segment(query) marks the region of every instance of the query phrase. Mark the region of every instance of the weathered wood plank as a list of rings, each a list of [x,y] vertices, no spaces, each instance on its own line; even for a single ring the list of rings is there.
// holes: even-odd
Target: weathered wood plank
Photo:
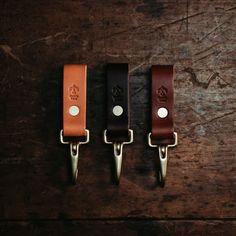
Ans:
[[[137,235],[142,236],[148,235],[153,236],[157,235],[162,236],[174,236],[185,235],[198,236],[200,235],[217,236],[225,235],[230,236],[235,236],[236,222],[234,221],[225,222],[221,221],[171,221],[156,221],[150,220],[152,221],[57,221],[47,222],[43,221],[19,222],[10,222],[0,223],[0,232],[2,236],[6,236],[23,235],[27,236],[36,235],[59,235],[57,236],[66,235],[80,235],[87,236],[85,235],[104,236],[118,236],[122,235],[135,236]]]
[[[61,217],[66,219],[134,217],[149,218],[231,218],[236,216],[236,145],[235,46],[235,1],[132,1],[128,3],[124,1],[63,1],[59,0],[47,1],[18,1],[10,0],[1,2],[0,35],[0,105],[0,219],[56,219]],[[149,148],[146,141],[146,136],[150,129],[149,110],[149,72],[151,64],[165,64],[175,63],[176,77],[175,83],[176,95],[176,129],[179,134],[179,147],[169,152],[168,179],[164,190],[157,186],[155,170],[157,151]],[[119,187],[111,182],[112,148],[102,143],[102,131],[105,126],[105,64],[109,62],[129,62],[131,69],[130,79],[131,85],[131,125],[135,133],[135,143],[131,146],[126,146],[121,183]],[[88,127],[91,131],[91,143],[81,148],[78,185],[74,186],[69,183],[69,149],[59,143],[59,132],[61,125],[62,64],[79,62],[87,63],[89,67],[88,92]]]

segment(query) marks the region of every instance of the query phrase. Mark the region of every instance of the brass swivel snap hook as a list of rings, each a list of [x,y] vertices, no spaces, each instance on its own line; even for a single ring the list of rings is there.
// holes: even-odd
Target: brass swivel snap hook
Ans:
[[[164,186],[165,184],[166,175],[167,171],[168,155],[168,148],[171,147],[171,148],[177,146],[178,142],[178,137],[176,132],[174,132],[174,143],[169,145],[156,145],[152,144],[151,139],[151,133],[148,134],[148,143],[150,147],[153,147],[158,148],[158,152],[160,168],[158,172],[159,174],[159,180],[161,185]]]
[[[78,142],[71,142],[70,145],[70,149],[71,161],[72,173],[73,181],[75,182],[77,178],[78,172],[78,165],[79,153],[79,149],[80,143]]]
[[[123,143],[121,142],[122,143],[116,142],[114,142],[113,145],[114,157],[116,169],[116,179],[119,180],[121,172],[122,163],[123,149]]]
[[[79,149],[80,145],[87,144],[89,142],[90,138],[89,134],[89,130],[86,129],[86,139],[85,141],[81,141],[75,142],[64,141],[63,130],[60,131],[60,140],[62,144],[70,144],[70,153],[71,159],[72,177],[74,183],[75,183],[77,178],[78,172],[78,167],[79,153]]]
[[[116,170],[115,176],[118,184],[119,182],[119,181],[121,173],[122,166],[123,152],[123,145],[127,144],[131,144],[133,141],[133,130],[129,129],[129,136],[130,140],[129,141],[121,142],[112,142],[108,141],[107,136],[107,130],[104,130],[104,142],[107,144],[112,144],[113,146],[114,158]]]

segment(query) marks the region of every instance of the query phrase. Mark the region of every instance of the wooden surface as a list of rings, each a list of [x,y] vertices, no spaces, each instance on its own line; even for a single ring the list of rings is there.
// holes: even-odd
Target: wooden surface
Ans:
[[[202,235],[212,235],[216,236],[229,235],[234,235],[236,230],[236,223],[231,221],[182,221],[154,221],[150,220],[146,221],[139,221],[135,220],[129,221],[78,221],[72,220],[70,221],[51,221],[17,222],[8,222],[0,223],[0,231],[1,235],[11,236],[20,235],[30,236],[34,235],[38,236],[45,235],[72,235],[70,236],[79,235],[91,235],[98,236],[102,235],[107,236],[113,235],[114,236],[126,235],[131,236],[143,236],[150,235],[148,236],[185,235],[197,236]]]
[[[0,3],[0,191],[0,235],[40,235],[45,234],[58,235],[75,234],[86,235],[233,235],[236,230],[236,89],[235,73],[236,39],[235,1],[231,0],[223,1],[219,0],[209,1],[200,0],[172,1],[130,0],[89,1],[57,0],[48,1],[12,0],[2,1]],[[150,129],[150,109],[149,105],[150,71],[151,64],[175,64],[175,129],[179,135],[179,144],[177,148],[169,151],[168,175],[165,188],[160,188],[156,182],[157,150],[148,147],[146,137]],[[102,132],[105,126],[105,64],[111,62],[126,62],[130,64],[131,127],[134,131],[135,143],[124,147],[124,158],[122,176],[120,186],[116,186],[112,180],[112,147],[104,144],[102,140]],[[62,66],[67,63],[87,63],[89,67],[88,73],[88,109],[87,126],[91,133],[91,143],[81,147],[78,182],[75,186],[70,183],[69,148],[59,143],[59,132],[62,126]]]

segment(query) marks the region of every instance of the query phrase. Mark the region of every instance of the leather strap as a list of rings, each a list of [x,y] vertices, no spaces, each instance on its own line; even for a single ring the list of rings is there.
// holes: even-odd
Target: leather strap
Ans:
[[[83,136],[87,135],[85,130],[86,128],[86,85],[87,65],[81,64],[76,65],[64,65],[64,69],[63,92],[63,136],[72,136],[74,137]]]
[[[162,144],[167,145],[173,143],[174,134],[173,119],[173,106],[174,100],[173,77],[174,77],[173,70],[173,65],[167,65],[161,66],[157,65],[152,67],[152,132],[151,136],[153,144]],[[165,116],[167,117],[162,117]]]
[[[108,64],[107,67],[107,133],[108,139],[112,142],[122,142],[128,139],[129,129],[129,94],[128,71],[128,64]]]

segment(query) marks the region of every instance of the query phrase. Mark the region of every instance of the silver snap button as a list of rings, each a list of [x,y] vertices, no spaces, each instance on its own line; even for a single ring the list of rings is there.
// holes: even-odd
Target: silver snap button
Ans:
[[[166,118],[168,114],[168,110],[164,107],[162,107],[158,109],[157,113],[158,117],[162,118]]]
[[[123,108],[121,106],[117,105],[113,107],[113,114],[116,116],[121,116],[123,113]]]
[[[69,114],[72,116],[77,116],[78,115],[80,111],[78,106],[71,106],[69,109]]]

